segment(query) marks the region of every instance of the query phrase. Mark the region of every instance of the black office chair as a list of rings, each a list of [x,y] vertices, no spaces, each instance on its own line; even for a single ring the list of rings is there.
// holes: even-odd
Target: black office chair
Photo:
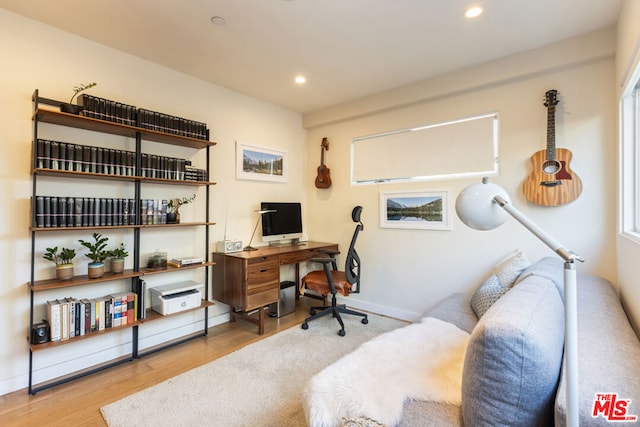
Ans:
[[[313,259],[310,261],[323,263],[323,270],[312,271],[302,279],[302,283],[305,288],[320,293],[323,297],[332,294],[331,305],[327,306],[312,307],[310,311],[311,316],[306,319],[302,325],[302,329],[308,329],[308,322],[330,314],[337,319],[341,327],[338,335],[345,336],[345,329],[341,314],[347,314],[363,317],[362,324],[368,324],[367,314],[348,309],[344,304],[338,305],[336,299],[336,295],[339,291],[342,295],[347,296],[351,293],[360,293],[360,274],[361,268],[360,259],[355,249],[355,244],[358,234],[364,227],[360,219],[362,207],[357,205],[352,211],[352,220],[357,223],[346,258],[344,271],[338,271],[335,256],[340,252],[325,252],[327,257]]]

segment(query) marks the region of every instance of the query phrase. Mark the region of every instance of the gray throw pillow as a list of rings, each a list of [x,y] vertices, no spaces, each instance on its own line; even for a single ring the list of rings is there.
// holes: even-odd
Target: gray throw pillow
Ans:
[[[496,275],[494,274],[478,287],[472,296],[470,303],[473,310],[477,317],[481,318],[490,307],[510,289],[504,287]]]
[[[472,332],[465,357],[462,385],[462,407],[464,426],[540,426],[553,425],[553,405],[562,362],[564,334],[564,310],[561,298],[554,284],[547,279],[531,276],[514,287],[497,301],[480,320]]]
[[[494,269],[494,272],[504,287],[511,288],[520,274],[528,267],[532,264],[531,263],[523,252],[519,250],[514,250],[514,251],[497,263]]]

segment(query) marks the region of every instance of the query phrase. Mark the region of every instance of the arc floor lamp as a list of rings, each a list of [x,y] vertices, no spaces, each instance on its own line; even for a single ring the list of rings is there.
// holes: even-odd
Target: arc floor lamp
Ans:
[[[461,221],[471,228],[478,230],[490,230],[498,227],[504,223],[509,215],[513,217],[564,260],[564,307],[565,329],[565,372],[567,384],[567,426],[574,427],[579,425],[578,412],[579,408],[578,379],[577,336],[577,274],[574,261],[584,261],[581,257],[568,250],[514,207],[506,191],[497,185],[489,182],[486,176],[481,182],[471,185],[462,190],[456,201],[456,211]]]

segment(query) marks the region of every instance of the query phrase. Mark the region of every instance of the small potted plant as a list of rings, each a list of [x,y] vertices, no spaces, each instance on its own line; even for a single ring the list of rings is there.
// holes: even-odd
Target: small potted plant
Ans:
[[[91,83],[83,84],[79,86],[74,86],[73,91],[74,92],[68,103],[64,103],[60,104],[60,108],[62,112],[78,115],[82,111],[82,107],[76,104],[73,104],[73,99],[81,92],[97,85],[97,83],[93,82]]]
[[[59,280],[69,280],[73,277],[74,269],[73,259],[75,258],[76,254],[74,249],[62,248],[58,255],[58,246],[51,248],[46,248],[46,252],[43,256],[44,259],[54,262],[56,266],[56,278]]]
[[[104,272],[104,262],[110,252],[106,249],[108,238],[103,236],[99,233],[93,233],[94,242],[87,241],[80,239],[79,241],[81,245],[89,249],[89,253],[84,255],[93,261],[88,264],[88,278],[98,278],[103,276]]]
[[[189,197],[178,198],[170,199],[167,204],[167,223],[180,223],[180,215],[179,210],[182,205],[188,204],[194,201],[196,197],[195,193]]]
[[[108,252],[108,256],[110,260],[111,270],[112,273],[117,274],[124,272],[124,260],[128,255],[128,253],[123,242],[119,246],[113,249]]]

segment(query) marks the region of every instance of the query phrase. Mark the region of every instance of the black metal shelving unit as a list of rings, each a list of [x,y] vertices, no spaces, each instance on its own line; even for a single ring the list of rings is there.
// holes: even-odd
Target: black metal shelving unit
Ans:
[[[199,139],[172,134],[56,111],[62,102],[40,96],[37,88],[32,95],[33,106],[32,189],[31,212],[31,267],[29,288],[30,296],[29,353],[29,369],[28,392],[32,394],[138,358],[182,343],[192,339],[208,335],[208,308],[214,304],[209,301],[210,267],[214,264],[210,259],[209,251],[210,227],[215,224],[210,221],[210,187],[217,183],[208,181],[188,181],[143,177],[141,160],[143,140],[195,149],[203,149],[206,153],[206,172],[210,176],[210,148],[217,143],[207,140]],[[139,348],[139,326],[145,323],[162,319],[171,316],[162,316],[148,309],[144,318],[127,325],[92,333],[62,341],[35,344],[31,344],[31,331],[34,325],[34,313],[35,295],[42,291],[60,290],[100,282],[130,280],[131,291],[140,294],[140,280],[146,275],[161,274],[193,268],[204,268],[204,296],[200,306],[188,311],[202,310],[204,315],[204,326],[202,331],[169,341],[141,352]],[[140,208],[136,210],[134,224],[109,226],[67,227],[46,228],[37,226],[36,215],[36,201],[38,178],[52,176],[72,179],[133,181],[135,205],[140,206],[142,184],[168,184],[205,187],[205,221],[177,224],[141,224]],[[74,276],[71,280],[61,281],[55,279],[35,280],[36,240],[39,233],[57,233],[82,230],[96,230],[101,229],[128,229],[133,231],[133,268],[117,275],[106,273],[101,279],[90,279],[86,276]],[[97,173],[38,168],[37,155],[38,130],[40,122],[120,136],[135,139],[135,172],[133,176],[122,176]],[[82,340],[95,338],[114,331],[131,328],[131,350],[130,354],[66,375],[36,384],[33,383],[33,364],[35,355],[51,348]],[[204,263],[193,266],[150,271],[140,266],[141,230],[163,227],[203,227],[205,232]]]

